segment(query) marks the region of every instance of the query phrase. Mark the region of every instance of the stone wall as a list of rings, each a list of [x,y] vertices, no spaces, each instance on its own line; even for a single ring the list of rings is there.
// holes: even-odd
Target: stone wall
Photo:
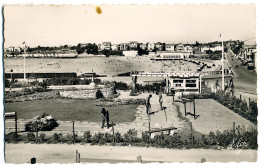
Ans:
[[[85,89],[87,90],[82,90],[66,91],[60,91],[59,94],[60,92],[60,97],[69,98],[83,99],[92,98],[96,98],[96,93],[98,89]],[[99,90],[103,93],[103,94],[105,98],[112,98],[113,96],[113,88],[103,88]]]
[[[26,95],[19,96],[14,98],[6,99],[5,98],[5,103],[12,102],[22,102],[27,101],[40,100],[47,99],[58,98],[59,96],[59,95],[58,91],[50,91],[48,92],[42,92]]]

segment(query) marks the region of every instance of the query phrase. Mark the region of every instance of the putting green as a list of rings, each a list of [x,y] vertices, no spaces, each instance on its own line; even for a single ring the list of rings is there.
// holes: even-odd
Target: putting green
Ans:
[[[58,120],[65,121],[71,121],[73,120],[78,121],[101,122],[101,106],[96,106],[95,103],[99,100],[89,100],[67,99],[47,99],[45,100],[40,100],[21,102],[9,103],[5,103],[5,112],[9,112],[14,111],[18,113],[18,119],[31,119],[36,116],[39,116],[44,113],[48,113]],[[134,121],[135,117],[134,115],[136,111],[138,105],[134,104],[129,105],[123,105],[112,107],[105,107],[110,113],[110,120],[118,123],[125,122],[130,122]]]

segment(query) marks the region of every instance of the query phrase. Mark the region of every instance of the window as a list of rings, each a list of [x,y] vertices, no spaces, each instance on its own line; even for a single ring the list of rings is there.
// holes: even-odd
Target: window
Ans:
[[[186,83],[196,83],[196,80],[186,80]]]
[[[196,87],[197,85],[196,84],[196,80],[186,80],[186,87]]]
[[[196,83],[192,84],[186,84],[186,87],[196,87]]]
[[[173,80],[173,83],[183,83],[183,80]]]

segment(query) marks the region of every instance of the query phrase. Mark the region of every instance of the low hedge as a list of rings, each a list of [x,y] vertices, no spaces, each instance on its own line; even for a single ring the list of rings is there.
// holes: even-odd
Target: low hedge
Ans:
[[[171,135],[160,133],[151,138],[151,146],[154,147],[176,149],[189,149],[193,148],[216,149],[230,148],[237,149],[258,149],[257,138],[258,130],[247,131],[242,134],[237,132],[234,139],[233,134],[231,130],[224,130],[223,132],[217,131],[216,133],[212,132],[208,134],[202,134],[200,138],[195,138],[192,144],[190,137],[175,134]],[[51,136],[47,137],[44,133],[40,133],[40,135],[37,140],[34,132],[30,132],[22,135],[18,135],[18,139],[17,140],[13,133],[5,136],[5,142],[10,143],[16,143],[20,141],[32,143],[65,143],[69,144],[74,143],[88,143],[92,145],[105,145],[113,143],[113,137],[111,133],[103,133],[99,132],[92,135],[90,131],[86,131],[83,136],[74,135],[70,133],[65,136],[60,133],[55,133]],[[149,146],[149,136],[148,132],[142,132],[142,138],[138,138],[136,129],[131,129],[126,132],[123,136],[120,132],[116,132],[114,141],[117,145],[130,146],[141,146],[145,147]]]

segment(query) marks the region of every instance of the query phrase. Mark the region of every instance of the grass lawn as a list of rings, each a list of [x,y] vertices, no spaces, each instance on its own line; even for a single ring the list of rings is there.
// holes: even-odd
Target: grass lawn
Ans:
[[[11,112],[15,111],[18,115],[18,119],[31,119],[36,116],[40,116],[43,112],[48,113],[58,120],[65,121],[71,121],[73,120],[78,121],[101,122],[101,106],[96,106],[94,103],[98,100],[89,100],[67,99],[47,99],[45,100],[40,100],[21,102],[9,103],[5,103],[5,112]],[[105,107],[110,113],[110,120],[117,123],[126,122],[132,122],[135,118],[134,114],[138,105],[133,104],[131,105],[124,105],[112,107]]]

